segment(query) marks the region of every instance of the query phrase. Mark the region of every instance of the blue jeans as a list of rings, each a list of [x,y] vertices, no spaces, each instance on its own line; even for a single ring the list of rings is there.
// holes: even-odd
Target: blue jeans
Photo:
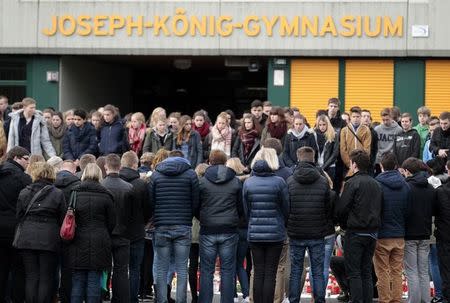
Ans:
[[[71,299],[71,303],[82,303],[86,299],[85,303],[99,303],[101,296],[101,280],[102,272],[100,271],[74,270],[72,274],[72,284]]]
[[[289,290],[289,299],[290,303],[296,303],[300,302],[300,296],[301,292],[300,289],[303,270],[304,258],[306,249],[308,249],[311,265],[311,269],[313,281],[313,291],[315,302],[321,303],[325,303],[325,291],[323,278],[324,266],[325,244],[324,239],[305,240],[301,240],[290,238],[290,245],[291,272]]]
[[[157,259],[157,276],[156,280],[158,297],[157,295],[157,303],[167,303],[167,290],[167,275],[169,271],[169,266],[172,253],[175,259],[175,264],[177,275],[176,303],[187,303],[187,271],[191,240],[191,226],[173,225],[175,226],[166,226],[158,227],[155,231],[155,236],[154,240],[156,249]]]
[[[130,299],[131,303],[138,303],[138,298],[140,282],[140,271],[144,253],[144,239],[142,239],[137,241],[130,243],[130,256],[129,265],[130,287]]]
[[[436,244],[431,244],[429,256],[429,267],[430,269],[433,282],[435,291],[435,297],[440,298],[443,296],[442,291],[442,282],[440,274],[438,261],[437,248]]]
[[[220,259],[221,289],[221,303],[233,303],[234,299],[234,281],[236,265],[236,249],[239,238],[238,233],[233,233],[231,234],[220,234],[200,235],[200,285],[199,302],[206,303],[212,302],[214,293],[213,292],[213,277],[215,269],[215,262],[218,255]]]
[[[244,259],[246,258],[248,247],[248,243],[247,239],[248,229],[239,229],[239,239],[237,247],[236,268],[236,274],[239,280],[243,296],[243,298],[249,297],[249,279],[246,271],[243,265]],[[237,297],[236,282],[235,280],[235,297]]]

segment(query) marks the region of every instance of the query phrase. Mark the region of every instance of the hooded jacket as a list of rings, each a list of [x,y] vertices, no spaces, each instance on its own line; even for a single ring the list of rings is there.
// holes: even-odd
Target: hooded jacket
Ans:
[[[327,226],[328,220],[332,215],[330,211],[330,188],[327,180],[320,173],[313,163],[305,162],[299,162],[292,176],[288,179],[287,183],[289,191],[290,206],[289,217],[287,225],[288,234],[290,238],[299,239],[320,239],[327,235]]]
[[[397,158],[398,163],[401,165],[407,158],[411,157],[420,158],[420,146],[421,142],[420,137],[418,133],[415,129],[411,129],[406,132],[404,131],[396,136],[393,148],[393,151]]]
[[[172,150],[174,142],[173,143],[174,139],[173,133],[169,130],[166,132],[164,140],[164,144],[162,145],[160,141],[159,136],[155,130],[153,129],[152,129],[146,133],[146,135],[143,146],[143,152],[150,152],[155,153],[160,149],[164,149],[169,151]]]
[[[128,139],[124,126],[120,119],[116,117],[116,119],[110,123],[106,123],[100,128],[99,135],[99,152],[101,156],[110,154],[112,153],[120,155],[129,150]]]
[[[381,224],[382,202],[382,191],[379,183],[365,172],[360,171],[347,178],[344,187],[341,197],[335,207],[336,216],[342,228],[350,232],[361,233],[370,233],[377,232]]]
[[[145,235],[145,225],[151,217],[150,202],[149,202],[147,186],[146,182],[140,178],[138,171],[127,167],[123,167],[119,172],[119,176],[125,181],[129,183],[133,186],[133,191],[135,199],[132,201],[128,201],[130,209],[130,220],[128,228],[128,235],[131,242],[143,239]]]
[[[32,124],[32,128],[30,142],[30,153],[35,154],[42,155],[44,150],[49,157],[55,156],[56,154],[50,139],[46,123],[40,111],[36,111]],[[19,135],[20,137],[19,123],[23,110],[18,110],[18,111],[10,113],[11,120],[10,124],[10,128],[8,136],[8,145],[7,149],[8,151],[15,146],[19,146]]]
[[[215,165],[207,168],[204,176],[199,180],[200,198],[200,214],[199,218],[201,227],[200,234],[213,234],[236,233],[239,221],[239,217],[242,216],[243,209],[242,204],[242,183],[236,176],[235,172],[230,168],[223,165]]]
[[[151,205],[154,215],[154,224],[156,228],[162,226],[181,225],[192,226],[193,213],[197,213],[199,204],[199,188],[197,175],[191,168],[190,164],[186,159],[179,157],[170,157],[157,165],[155,170],[150,177],[149,190]]]
[[[248,229],[248,242],[283,242],[286,238],[286,230],[285,228],[289,212],[289,195],[286,183],[281,177],[277,177],[270,168],[266,161],[260,160],[254,164],[252,176],[245,181],[243,187],[243,202],[244,210],[249,222]]]
[[[384,171],[375,178],[381,185],[383,196],[383,207],[381,225],[378,234],[378,238],[404,238],[405,234],[405,224],[407,216],[407,208],[410,198],[410,190],[403,176],[397,170]]]
[[[90,123],[85,123],[81,129],[72,124],[69,129],[68,129],[63,139],[63,159],[75,160],[79,159],[85,154],[90,154],[97,155],[97,148],[98,144],[97,139],[97,133],[94,126]]]
[[[58,172],[56,176],[56,180],[54,184],[58,189],[62,190],[63,193],[65,197],[67,203],[69,203],[70,199],[71,193],[74,187],[78,186],[81,182],[79,178],[68,171],[63,170]]]
[[[435,233],[436,237],[439,242],[443,242],[450,243],[450,232],[449,234],[450,228],[450,182],[444,183],[444,185],[437,189],[437,206],[435,211],[436,215],[435,220],[436,229]]]
[[[108,270],[111,266],[111,238],[112,232],[115,227],[116,219],[112,194],[97,182],[91,181],[83,181],[80,185],[74,188],[77,193],[76,216],[76,221],[77,225],[74,239],[68,243],[68,252],[67,254],[69,267],[74,270]]]
[[[427,174],[426,172],[421,171],[405,179],[411,189],[411,199],[408,205],[408,214],[406,222],[405,240],[426,240],[430,238],[432,227],[432,218],[433,212],[436,206],[437,198],[435,189],[428,183]]]
[[[18,239],[16,248],[20,249],[39,250],[58,252],[60,249],[60,236],[59,234],[61,225],[67,210],[67,205],[63,193],[49,182],[40,180],[29,185],[22,190],[18,198],[17,207],[17,218],[23,221],[22,230]],[[49,184],[51,186],[40,194],[31,207],[27,215],[24,217],[27,207],[35,194]]]
[[[30,177],[30,176],[25,173],[23,167],[14,160],[6,160],[0,167],[0,244],[6,246],[11,245],[14,236],[16,224],[19,222],[16,218],[17,205],[17,201],[20,191],[33,182]]]
[[[303,130],[298,136],[290,129],[287,134],[285,138],[284,144],[283,159],[286,166],[291,167],[295,166],[297,162],[297,150],[302,147],[308,146],[314,149],[316,157],[317,155],[317,145],[316,140],[314,134],[310,132],[308,128],[304,126]]]

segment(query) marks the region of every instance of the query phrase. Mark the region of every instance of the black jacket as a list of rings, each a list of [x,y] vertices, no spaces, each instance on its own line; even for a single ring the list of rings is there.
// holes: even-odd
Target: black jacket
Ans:
[[[324,170],[326,170],[334,164],[336,164],[338,156],[339,156],[340,149],[339,140],[339,133],[338,131],[333,142],[327,141],[324,144],[322,151],[322,153],[320,153],[320,149],[317,136],[324,136],[323,134],[319,133],[320,131],[319,130],[315,130],[317,147],[316,151],[318,154],[316,158],[320,158],[321,155],[323,159],[322,158],[323,164],[319,166]]]
[[[99,142],[98,146],[100,155],[107,155],[113,153],[120,155],[129,150],[128,136],[126,131],[121,120],[117,118],[110,123],[106,123],[100,128],[99,135]]]
[[[260,147],[260,139],[258,138],[255,139],[255,142],[248,156],[246,158],[244,155],[244,147],[239,135],[237,135],[233,147],[231,155],[231,157],[238,157],[244,166],[249,167],[250,167],[252,161],[257,152],[259,151]]]
[[[149,185],[149,189],[151,205],[154,210],[154,227],[176,225],[182,225],[191,226],[192,222],[193,214],[197,212],[199,201],[199,189],[197,176],[186,159],[178,157],[170,157],[157,165],[155,170],[151,176]]]
[[[242,196],[242,183],[236,176],[235,172],[231,169],[223,165],[215,165],[207,168],[204,176],[199,180],[200,198],[200,214],[199,218],[201,227],[200,234],[236,233],[239,221],[239,217],[243,215]]]
[[[450,182],[448,182],[443,185],[437,189],[437,206],[435,210],[436,215],[435,220],[436,229],[435,232],[436,238],[438,242],[443,242],[450,243],[450,186]]]
[[[97,133],[95,127],[90,123],[85,123],[81,129],[75,126],[76,125],[71,125],[64,136],[62,145],[63,151],[63,159],[75,160],[79,159],[85,154],[91,154],[96,155],[98,150]]]
[[[411,199],[407,209],[408,214],[405,227],[405,240],[425,240],[430,238],[432,227],[432,219],[433,211],[436,206],[437,198],[435,189],[428,182],[426,172],[419,172],[405,179],[406,180],[411,190]]]
[[[430,150],[434,155],[438,155],[439,148],[440,149],[450,149],[450,128],[445,131],[443,131],[441,127],[437,127],[434,131],[430,142]]]
[[[330,121],[333,127],[337,132],[348,124],[341,118],[341,114],[340,110],[338,110],[336,115],[334,118],[330,118]]]
[[[377,232],[381,223],[382,201],[382,192],[381,187],[377,181],[364,172],[357,172],[346,180],[341,197],[335,207],[336,215],[341,227],[351,232],[364,233],[370,233]]]
[[[131,242],[143,239],[145,235],[145,225],[150,218],[151,214],[149,197],[146,182],[140,178],[139,173],[135,170],[125,167],[120,170],[119,175],[123,180],[129,183],[133,186],[134,200],[128,202],[130,209],[130,220],[128,228],[128,235]]]
[[[330,188],[327,180],[321,175],[316,167],[312,163],[304,162],[299,162],[292,176],[287,181],[289,191],[290,203],[290,208],[287,229],[289,237],[296,239],[320,239],[327,235],[327,230],[326,230],[328,219],[331,215],[330,210]]]
[[[74,270],[108,270],[111,266],[111,235],[114,228],[116,219],[114,209],[113,197],[110,192],[97,182],[91,181],[84,181],[79,185],[73,189],[77,192],[76,209],[76,227],[75,238],[68,243],[68,263],[70,268]]]
[[[317,157],[317,146],[314,134],[307,130],[301,138],[296,137],[295,135],[290,132],[286,135],[284,143],[283,159],[286,166],[291,167],[295,166],[297,163],[297,150],[302,147],[308,146],[314,149],[316,155]]]
[[[25,173],[23,167],[13,160],[8,160],[0,166],[0,245],[5,246],[11,245],[14,235],[17,222],[16,216],[17,206],[17,201],[20,191],[32,182],[30,176]]]
[[[129,230],[131,219],[131,205],[135,202],[135,197],[133,193],[133,186],[129,183],[121,179],[117,173],[110,173],[106,178],[102,180],[101,184],[112,193],[114,203],[114,207],[116,216],[116,225],[111,235],[121,238],[125,238],[129,240]]]
[[[56,252],[60,250],[60,236],[59,234],[61,225],[67,210],[67,207],[63,192],[50,183],[42,180],[32,183],[22,190],[19,196],[17,204],[17,218],[23,222],[22,230],[17,245],[18,249],[42,250]],[[43,191],[34,202],[26,216],[24,215],[28,206],[34,195],[48,184],[51,187]]]
[[[78,186],[81,182],[79,178],[71,173],[63,170],[58,172],[56,178],[56,180],[54,184],[57,188],[63,191],[67,204],[69,203],[70,199],[71,193],[74,187]]]
[[[393,151],[397,158],[399,165],[401,165],[407,158],[411,157],[420,158],[420,145],[421,139],[416,129],[412,129],[408,131],[395,136],[394,141]]]

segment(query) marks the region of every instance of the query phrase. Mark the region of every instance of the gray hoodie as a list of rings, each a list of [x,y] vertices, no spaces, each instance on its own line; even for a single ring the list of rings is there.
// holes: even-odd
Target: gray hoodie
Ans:
[[[376,157],[375,163],[380,163],[382,155],[386,152],[393,150],[395,136],[401,134],[403,131],[401,127],[394,121],[393,121],[390,126],[386,126],[383,124],[376,126],[374,130],[377,134],[378,138],[378,151]]]

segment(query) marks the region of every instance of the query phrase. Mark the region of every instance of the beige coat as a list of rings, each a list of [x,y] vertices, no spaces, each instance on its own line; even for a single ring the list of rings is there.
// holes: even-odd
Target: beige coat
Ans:
[[[349,156],[352,151],[356,149],[362,149],[367,152],[370,157],[371,139],[371,131],[367,126],[363,125],[359,126],[356,132],[354,131],[353,126],[350,124],[341,129],[340,136],[340,152],[343,162],[348,169],[350,165],[350,160]],[[354,135],[349,128],[350,126],[353,131],[359,139],[359,141]]]

